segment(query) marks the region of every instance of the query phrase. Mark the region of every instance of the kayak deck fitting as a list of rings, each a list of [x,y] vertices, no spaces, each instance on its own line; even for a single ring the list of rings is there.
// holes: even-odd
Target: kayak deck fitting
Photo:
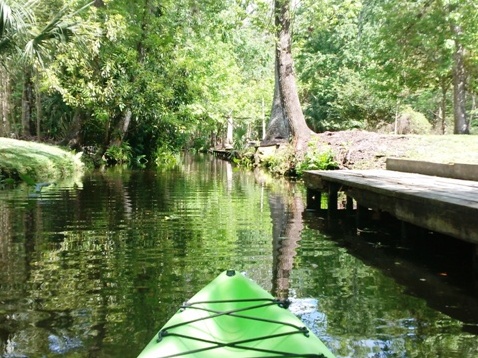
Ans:
[[[204,358],[249,357],[315,357],[334,358],[332,354],[319,338],[309,331],[298,318],[287,309],[290,302],[276,299],[254,282],[240,273],[229,269],[221,274],[180,307],[178,311],[161,329],[140,354],[138,358],[154,358],[185,357]]]

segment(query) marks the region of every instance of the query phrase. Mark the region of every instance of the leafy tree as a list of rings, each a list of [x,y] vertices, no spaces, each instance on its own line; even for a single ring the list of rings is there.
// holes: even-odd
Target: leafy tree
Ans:
[[[34,82],[39,70],[44,67],[45,62],[55,50],[53,43],[63,42],[68,40],[75,34],[77,27],[75,16],[90,4],[79,7],[77,0],[68,3],[56,2],[49,3],[45,6],[40,0],[20,1],[12,1],[8,2],[1,0],[0,5],[0,59],[3,65],[7,68],[19,63],[23,66],[17,69],[17,75],[23,76],[22,103],[22,125],[24,134],[34,134],[35,126],[32,120],[33,104],[37,101],[37,122],[36,129],[39,133],[40,110],[38,89],[35,90]],[[37,98],[33,98],[36,91]],[[10,68],[9,72],[14,73]]]
[[[375,6],[373,16],[377,30],[377,37],[371,37],[371,59],[375,66],[371,69],[377,81],[385,86],[387,91],[394,94],[398,100],[404,101],[410,94],[427,88],[440,89],[442,95],[441,106],[442,123],[444,122],[447,90],[452,83],[454,95],[453,105],[454,111],[454,133],[469,133],[469,126],[466,111],[466,84],[469,70],[465,60],[469,52],[475,52],[476,45],[468,39],[476,37],[476,13],[472,1],[409,1],[395,2],[381,1]]]
[[[99,143],[104,150],[109,146],[129,142],[135,155],[155,153],[157,147],[175,149],[190,145],[205,146],[211,132],[217,132],[223,128],[227,117],[232,116],[238,126],[253,127],[270,82],[264,74],[271,63],[263,48],[270,45],[251,21],[247,21],[247,6],[241,3],[212,1],[207,3],[193,1],[165,2],[145,0],[140,3],[125,1],[106,2],[86,20],[101,31],[98,37],[90,37],[86,49],[72,43],[63,46],[63,50],[49,76],[51,89],[59,92],[67,105],[74,109],[67,136],[70,144]]]
[[[298,20],[297,33],[299,52],[297,56],[298,69],[302,86],[301,95],[308,121],[312,128],[317,131],[346,129],[351,128],[374,128],[384,117],[391,116],[392,109],[388,100],[382,96],[378,96],[370,81],[366,71],[369,65],[366,60],[365,40],[373,30],[368,23],[367,9],[360,0],[333,0],[319,2],[309,1],[303,2],[298,11]]]

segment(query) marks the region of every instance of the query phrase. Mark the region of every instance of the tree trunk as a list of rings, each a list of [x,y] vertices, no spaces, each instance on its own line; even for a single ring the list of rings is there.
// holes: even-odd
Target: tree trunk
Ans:
[[[42,112],[42,108],[41,97],[39,81],[39,75],[38,70],[35,70],[35,93],[36,115],[36,133],[37,141],[41,141],[41,130]]]
[[[232,115],[228,115],[227,118],[227,122],[226,137],[224,143],[224,148],[227,149],[232,149],[233,147],[233,120]]]
[[[9,120],[10,110],[9,112],[10,106],[10,84],[8,72],[2,67],[0,67],[0,136],[6,137],[11,135],[10,130]]]
[[[442,90],[441,109],[441,130],[442,134],[445,134],[446,132],[446,102],[447,86],[444,82],[443,80],[441,86]]]
[[[33,101],[33,91],[32,72],[30,67],[26,67],[24,70],[23,93],[22,94],[22,134],[24,137],[33,135],[33,131],[34,125],[32,122]]]
[[[80,135],[82,123],[82,114],[80,108],[76,107],[71,123],[69,125],[68,131],[65,137],[60,144],[65,145],[73,149],[81,150],[81,140]]]
[[[284,114],[289,123],[292,137],[292,142],[296,151],[299,155],[306,151],[306,145],[311,135],[311,131],[307,126],[300,104],[293,65],[293,61],[291,49],[291,32],[290,25],[291,21],[290,6],[290,0],[275,0],[275,22],[277,30],[277,37],[276,58],[278,71],[279,91]]]
[[[107,141],[108,147],[113,145],[120,146],[123,142],[124,138],[128,132],[132,117],[132,113],[130,109],[126,109],[119,120],[115,121],[117,123],[110,124],[109,129],[108,139]]]
[[[276,58],[275,73],[275,79],[274,94],[270,118],[265,135],[261,144],[266,145],[276,144],[288,141],[291,134],[290,124],[285,115],[282,106],[280,93],[279,86],[279,76],[278,71],[277,60]]]
[[[477,95],[473,94],[471,96],[472,105],[471,110],[470,116],[469,114],[468,121],[469,125],[473,122],[476,116],[475,113],[476,113],[477,105],[476,96]]]
[[[465,50],[459,38],[461,36],[462,32],[461,28],[456,25],[452,25],[452,30],[456,37],[455,40],[455,52],[453,58],[454,62],[453,71],[454,99],[454,134],[469,134],[469,123],[466,116],[466,109],[465,105],[466,101],[466,90],[465,86],[466,80],[466,75],[464,61]]]

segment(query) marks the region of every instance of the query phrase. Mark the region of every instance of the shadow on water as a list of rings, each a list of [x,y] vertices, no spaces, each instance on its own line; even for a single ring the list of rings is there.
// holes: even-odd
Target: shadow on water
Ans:
[[[478,336],[478,294],[476,280],[473,276],[472,259],[473,246],[466,242],[415,227],[407,226],[408,232],[407,237],[403,237],[403,223],[383,213],[380,218],[369,218],[358,230],[355,216],[345,212],[340,213],[333,219],[328,216],[327,210],[314,211],[308,210],[303,212],[303,220],[308,226],[325,234],[349,253],[369,266],[375,267],[405,288],[405,293],[425,300],[428,306],[452,318],[463,322],[462,330]]]

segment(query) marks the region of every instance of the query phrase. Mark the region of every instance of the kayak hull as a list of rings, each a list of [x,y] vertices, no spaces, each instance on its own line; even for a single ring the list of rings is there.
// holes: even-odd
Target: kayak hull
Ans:
[[[296,316],[286,309],[287,303],[276,300],[266,291],[254,282],[240,273],[231,270],[224,272],[201,290],[178,310],[144,349],[138,358],[192,357],[197,358],[252,357],[319,357],[334,358],[332,354],[319,338],[310,332]]]

